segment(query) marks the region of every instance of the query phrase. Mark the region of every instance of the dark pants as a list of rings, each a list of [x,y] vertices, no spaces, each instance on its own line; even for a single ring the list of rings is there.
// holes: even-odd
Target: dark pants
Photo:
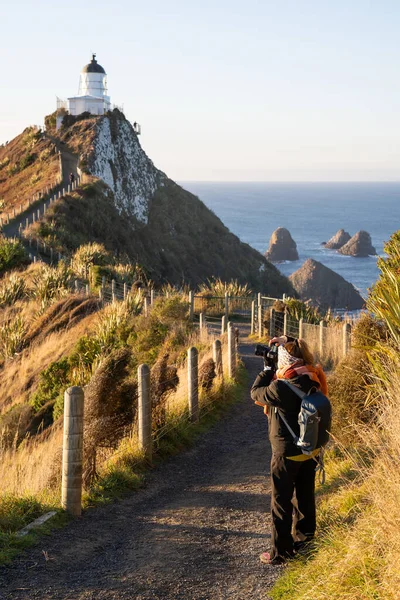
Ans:
[[[272,558],[278,557],[285,558],[293,555],[294,541],[302,541],[312,539],[315,533],[316,525],[315,492],[315,472],[316,462],[312,459],[303,462],[290,460],[282,456],[272,455],[271,472],[272,495],[271,502],[272,524]]]

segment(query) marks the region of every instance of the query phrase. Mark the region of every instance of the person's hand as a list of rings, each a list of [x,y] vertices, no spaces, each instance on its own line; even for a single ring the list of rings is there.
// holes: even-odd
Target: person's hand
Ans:
[[[264,409],[264,414],[268,416],[268,411],[269,407],[267,406],[265,406]]]
[[[269,345],[275,344],[282,345],[286,343],[287,341],[287,340],[286,336],[280,336],[278,337],[273,337],[273,338],[269,340]]]

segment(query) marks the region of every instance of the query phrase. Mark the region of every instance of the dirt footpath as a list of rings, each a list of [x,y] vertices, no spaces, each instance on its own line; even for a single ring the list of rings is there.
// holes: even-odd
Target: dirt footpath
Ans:
[[[10,566],[0,570],[0,599],[81,600],[250,600],[268,599],[268,590],[279,573],[279,568],[262,565],[257,556],[269,546],[269,450],[267,440],[267,424],[261,408],[254,406],[247,393],[240,404],[233,407],[230,413],[199,440],[194,448],[164,462],[148,476],[146,487],[111,505],[87,511],[84,516],[48,537],[43,537],[38,546],[28,551]],[[243,344],[240,349],[249,373],[249,386],[262,365],[260,358],[252,356],[253,345]]]

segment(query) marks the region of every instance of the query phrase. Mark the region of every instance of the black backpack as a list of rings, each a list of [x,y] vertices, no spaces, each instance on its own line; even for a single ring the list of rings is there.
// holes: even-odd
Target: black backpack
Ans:
[[[298,421],[300,428],[299,436],[296,435],[288,423],[281,410],[277,409],[279,415],[289,431],[293,438],[295,445],[301,449],[303,454],[310,455],[316,448],[321,448],[326,445],[329,439],[329,432],[331,428],[331,417],[332,413],[331,404],[328,398],[316,388],[312,388],[307,394],[286,380],[282,380],[288,387],[300,397],[301,401],[300,411],[298,417]]]

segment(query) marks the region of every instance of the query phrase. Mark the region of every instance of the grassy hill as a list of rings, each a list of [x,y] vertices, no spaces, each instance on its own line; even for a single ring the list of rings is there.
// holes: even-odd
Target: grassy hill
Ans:
[[[14,207],[17,211],[19,206],[35,195],[48,187],[52,187],[59,176],[59,158],[54,144],[37,129],[33,127],[28,127],[21,134],[11,141],[0,146],[0,216],[4,216],[8,213],[12,213]]]
[[[172,181],[154,166],[141,147],[137,136],[123,114],[116,110],[104,117],[95,117],[79,120],[61,129],[57,137],[52,137],[67,151],[79,157],[80,168],[86,173],[83,186],[75,192],[56,202],[44,217],[29,230],[29,234],[38,237],[64,254],[69,254],[82,244],[93,241],[105,244],[108,250],[118,256],[140,264],[155,282],[179,284],[185,282],[194,286],[212,276],[221,278],[226,281],[233,279],[272,296],[295,293],[289,281],[259,253],[242,242],[225,227],[219,218],[196,197]]]

